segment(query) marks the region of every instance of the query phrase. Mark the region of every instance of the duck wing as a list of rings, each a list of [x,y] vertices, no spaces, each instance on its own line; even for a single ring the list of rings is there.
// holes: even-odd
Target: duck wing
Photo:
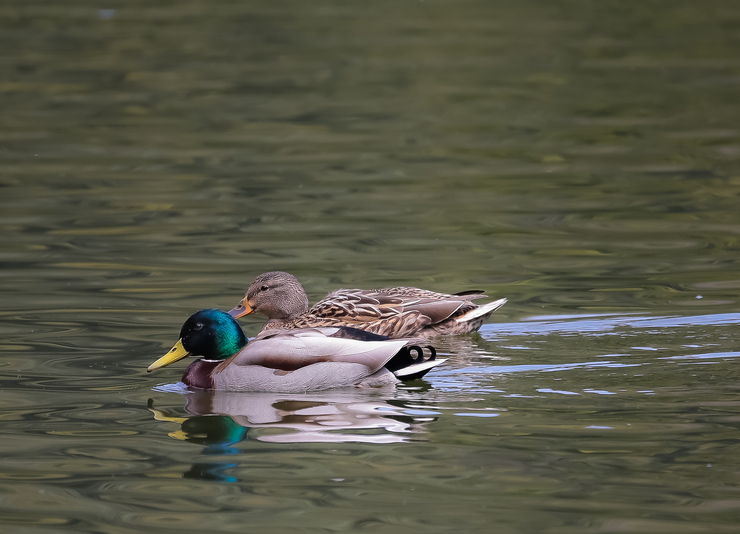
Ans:
[[[407,344],[407,340],[370,340],[364,341],[347,337],[337,336],[339,328],[316,328],[311,329],[267,331],[248,343],[242,350],[229,360],[229,365],[241,366],[254,365],[287,372],[294,371],[314,364],[328,362],[361,364],[371,374],[378,370]]]
[[[356,323],[361,324],[363,329],[368,329],[366,323],[395,319],[398,323],[384,327],[396,337],[408,327],[418,330],[426,326],[437,324],[456,316],[462,315],[476,308],[470,301],[487,296],[480,291],[466,291],[459,294],[448,294],[407,287],[398,287],[378,290],[342,289],[335,291],[314,305],[309,311],[309,315],[329,319],[338,319],[348,324]],[[370,331],[384,334],[383,328],[377,328]]]

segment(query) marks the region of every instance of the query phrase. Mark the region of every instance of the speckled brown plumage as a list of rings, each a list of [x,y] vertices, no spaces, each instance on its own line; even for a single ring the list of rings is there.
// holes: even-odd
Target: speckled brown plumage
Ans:
[[[468,291],[456,294],[439,293],[412,287],[398,287],[373,290],[351,289],[340,289],[331,293],[309,309],[307,296],[299,281],[288,273],[274,271],[258,275],[250,285],[242,302],[230,312],[235,318],[255,312],[265,314],[270,319],[262,330],[304,328],[328,326],[349,326],[393,338],[447,334],[461,334],[477,330],[491,313],[505,304],[506,298],[480,306],[473,303],[474,299],[486,297],[481,291]]]

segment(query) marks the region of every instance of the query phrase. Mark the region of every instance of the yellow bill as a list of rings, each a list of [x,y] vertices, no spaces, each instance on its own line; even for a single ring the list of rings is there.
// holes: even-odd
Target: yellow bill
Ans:
[[[164,367],[173,363],[190,355],[190,353],[183,347],[182,340],[178,340],[178,341],[169,352],[157,360],[148,367],[147,372],[149,372]]]

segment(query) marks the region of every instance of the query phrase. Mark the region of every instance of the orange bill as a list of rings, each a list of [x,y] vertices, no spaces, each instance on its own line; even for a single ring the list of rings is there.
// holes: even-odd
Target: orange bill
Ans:
[[[238,305],[228,312],[234,319],[239,318],[249,314],[254,313],[254,311],[247,301],[246,296]]]

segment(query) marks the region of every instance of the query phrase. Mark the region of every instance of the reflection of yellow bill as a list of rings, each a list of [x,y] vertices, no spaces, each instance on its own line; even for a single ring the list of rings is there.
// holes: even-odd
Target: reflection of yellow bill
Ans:
[[[148,367],[147,372],[149,372],[164,367],[173,363],[190,355],[190,353],[183,347],[182,340],[179,340],[168,353],[157,360]]]
[[[181,424],[189,419],[186,417],[174,417],[166,415],[163,411],[153,408],[150,403],[148,408],[154,415],[155,420],[160,421],[164,421],[176,423]],[[181,430],[176,431],[168,433],[169,436],[182,441],[186,440],[188,436]]]

